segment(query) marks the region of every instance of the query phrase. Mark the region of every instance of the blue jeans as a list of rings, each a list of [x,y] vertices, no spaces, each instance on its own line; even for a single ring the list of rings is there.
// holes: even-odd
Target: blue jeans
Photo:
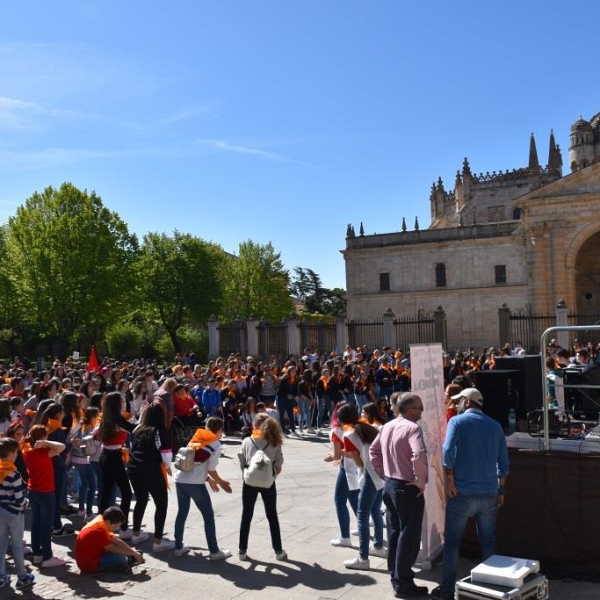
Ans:
[[[85,464],[75,464],[75,471],[79,476],[79,510],[85,510],[89,514],[93,513],[93,507],[96,490],[96,476],[94,472],[94,469],[90,463]]]
[[[51,537],[56,497],[55,492],[37,492],[30,489],[29,496],[32,514],[31,533],[31,544],[34,556],[42,556],[44,561],[52,558]]]
[[[310,400],[307,398],[298,398],[298,405],[300,412],[298,423],[300,428],[310,428],[312,424],[312,419],[310,407]]]
[[[356,515],[358,511],[358,504],[359,490],[349,490],[345,470],[342,466],[339,471],[335,486],[334,495],[334,500],[340,531],[341,538],[350,538],[350,515],[347,506],[348,501],[353,511]]]
[[[361,412],[363,407],[367,402],[367,398],[366,394],[362,394],[356,393],[358,394],[355,394],[356,401],[358,408],[359,412]]]
[[[216,530],[212,503],[207,489],[205,484],[198,484],[176,483],[176,487],[178,504],[178,510],[175,523],[175,548],[180,550],[183,546],[183,536],[185,524],[190,508],[190,501],[193,500],[203,517],[206,540],[210,552],[214,553],[219,551],[216,535]]]
[[[23,577],[27,572],[25,568],[24,557],[23,539],[24,529],[24,513],[14,514],[4,509],[0,508],[0,576],[6,575],[6,554],[8,547],[9,539],[11,543],[14,563],[16,572],[19,578]]]
[[[477,532],[482,554],[482,561],[495,554],[496,538],[496,524],[498,508],[498,498],[496,494],[468,495],[459,495],[448,499],[445,514],[445,540],[443,562],[442,592],[449,595],[454,593],[459,559],[459,547],[465,528],[470,517],[475,517]]]
[[[388,566],[394,590],[400,593],[414,589],[414,574],[412,567],[416,560],[420,549],[421,531],[424,508],[424,496],[419,494],[419,488],[397,479],[386,478],[383,493],[383,500],[386,506],[386,517],[388,532]]]
[[[99,561],[98,572],[105,571],[124,572],[128,570],[129,566],[129,561],[127,556],[111,552],[105,552]]]
[[[370,476],[366,473],[361,482],[361,487],[359,491],[357,516],[359,537],[359,554],[361,558],[367,559],[369,555],[370,536],[369,523],[369,517],[372,516],[374,524],[374,546],[380,549],[383,545],[383,517],[381,513],[381,508],[383,489],[377,490]]]
[[[279,411],[280,421],[281,427],[284,432],[286,428],[285,423],[285,416],[287,415],[289,429],[293,432],[295,432],[295,427],[293,410],[294,406],[294,400],[283,397],[277,397],[277,406]]]
[[[53,459],[54,465],[55,498],[53,521],[53,529],[58,529],[62,528],[61,511],[63,496],[66,497],[67,472],[67,468],[62,460]]]
[[[323,396],[316,396],[317,408],[317,428],[321,428],[323,423],[325,412],[326,411],[328,415],[329,419],[331,419],[332,409],[332,403],[330,398],[327,394]]]

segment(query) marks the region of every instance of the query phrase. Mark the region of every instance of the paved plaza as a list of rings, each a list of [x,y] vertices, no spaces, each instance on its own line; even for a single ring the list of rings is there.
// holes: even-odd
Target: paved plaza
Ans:
[[[219,544],[233,552],[232,558],[216,563],[208,561],[201,516],[193,505],[188,519],[184,542],[193,549],[190,555],[176,559],[172,553],[152,554],[150,540],[139,546],[146,556],[146,564],[136,568],[132,577],[102,575],[97,578],[79,575],[73,560],[70,567],[41,571],[35,569],[37,584],[25,594],[6,588],[0,590],[0,598],[52,599],[83,598],[116,598],[196,600],[203,597],[213,600],[267,598],[306,598],[335,599],[394,598],[383,558],[371,558],[371,571],[351,571],[343,568],[343,561],[356,555],[357,549],[332,547],[328,541],[339,535],[333,503],[333,490],[337,470],[321,458],[331,450],[326,437],[309,436],[299,440],[286,440],[284,447],[285,464],[283,474],[277,481],[279,511],[284,549],[288,552],[289,561],[277,562],[270,547],[270,538],[262,504],[258,500],[251,530],[247,562],[240,562],[237,557],[238,530],[241,513],[241,476],[236,457],[240,439],[224,439],[225,456],[221,459],[219,473],[232,483],[233,492],[230,496],[222,492],[212,494]],[[551,580],[551,600],[599,600],[600,584]],[[418,584],[433,589],[441,578],[441,569],[438,564],[432,571],[418,573]],[[74,543],[74,535],[54,542],[55,554],[68,559]],[[177,505],[172,484],[166,531],[171,540]],[[149,504],[145,519],[145,530],[152,532],[153,504]],[[474,563],[463,558],[460,576],[467,575]]]

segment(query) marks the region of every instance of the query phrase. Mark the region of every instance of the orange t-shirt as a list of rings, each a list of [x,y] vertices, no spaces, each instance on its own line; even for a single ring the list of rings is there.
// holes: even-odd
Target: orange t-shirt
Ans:
[[[55,492],[54,469],[53,459],[49,457],[50,448],[44,447],[39,448],[33,448],[24,452],[23,457],[29,476],[29,478],[27,486],[29,490],[37,492]]]
[[[82,529],[78,535],[75,546],[75,558],[78,566],[82,572],[92,573],[97,571],[102,557],[106,551],[104,550],[112,541],[114,534],[109,529],[101,514]]]

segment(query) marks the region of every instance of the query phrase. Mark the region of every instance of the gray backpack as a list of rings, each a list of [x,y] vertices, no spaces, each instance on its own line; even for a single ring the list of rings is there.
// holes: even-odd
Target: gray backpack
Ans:
[[[267,455],[264,451],[268,446],[268,442],[261,450],[251,437],[250,439],[256,450],[243,472],[243,478],[246,485],[261,488],[270,488],[273,484],[275,480],[273,461]]]

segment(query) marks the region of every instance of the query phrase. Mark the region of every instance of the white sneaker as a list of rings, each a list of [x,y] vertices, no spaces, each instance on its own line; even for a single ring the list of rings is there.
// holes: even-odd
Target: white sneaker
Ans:
[[[320,428],[317,428],[316,433],[317,435],[321,435],[322,432]]]
[[[352,530],[351,531],[351,535],[358,536],[359,534],[359,533],[358,529],[354,529]]]
[[[286,552],[283,550],[280,551],[275,553],[275,558],[280,561],[284,561],[287,560],[288,556]]]
[[[221,560],[227,558],[231,556],[231,552],[228,550],[224,549],[220,549],[220,550],[214,553],[210,553],[208,557],[208,560],[212,561],[216,561]]]
[[[180,557],[185,555],[189,553],[190,552],[190,548],[188,546],[184,545],[179,549],[174,549],[174,554],[176,557]]]
[[[339,538],[331,539],[330,544],[337,547],[352,547],[352,542],[350,538],[346,538],[340,537]]]
[[[57,567],[63,566],[67,564],[67,562],[57,557],[51,557],[50,559],[42,561],[40,566],[44,568],[48,568]]]
[[[145,541],[150,537],[148,533],[143,531],[142,531],[137,535],[134,534],[131,538],[132,545],[133,544],[138,544]]]
[[[308,431],[306,432],[310,434],[314,434],[317,432],[311,427],[310,427],[305,431]]]
[[[174,549],[175,545],[174,541],[167,540],[163,538],[159,543],[154,542],[152,548],[154,552],[161,552],[170,550]]]
[[[39,555],[34,555],[32,559],[32,563],[35,565],[40,565],[43,561],[43,556]]]
[[[248,560],[247,553],[247,552],[238,551],[238,558],[240,561],[244,561]]]
[[[370,570],[370,563],[368,559],[363,559],[358,555],[355,559],[349,560],[344,561],[344,566],[349,569],[364,570]]]
[[[371,544],[369,548],[369,555],[375,556],[383,558],[387,558],[388,553],[386,547],[382,546],[378,548],[373,545],[375,544]]]
[[[129,528],[120,532],[118,535],[119,538],[123,540],[132,540],[134,534],[132,529]]]

